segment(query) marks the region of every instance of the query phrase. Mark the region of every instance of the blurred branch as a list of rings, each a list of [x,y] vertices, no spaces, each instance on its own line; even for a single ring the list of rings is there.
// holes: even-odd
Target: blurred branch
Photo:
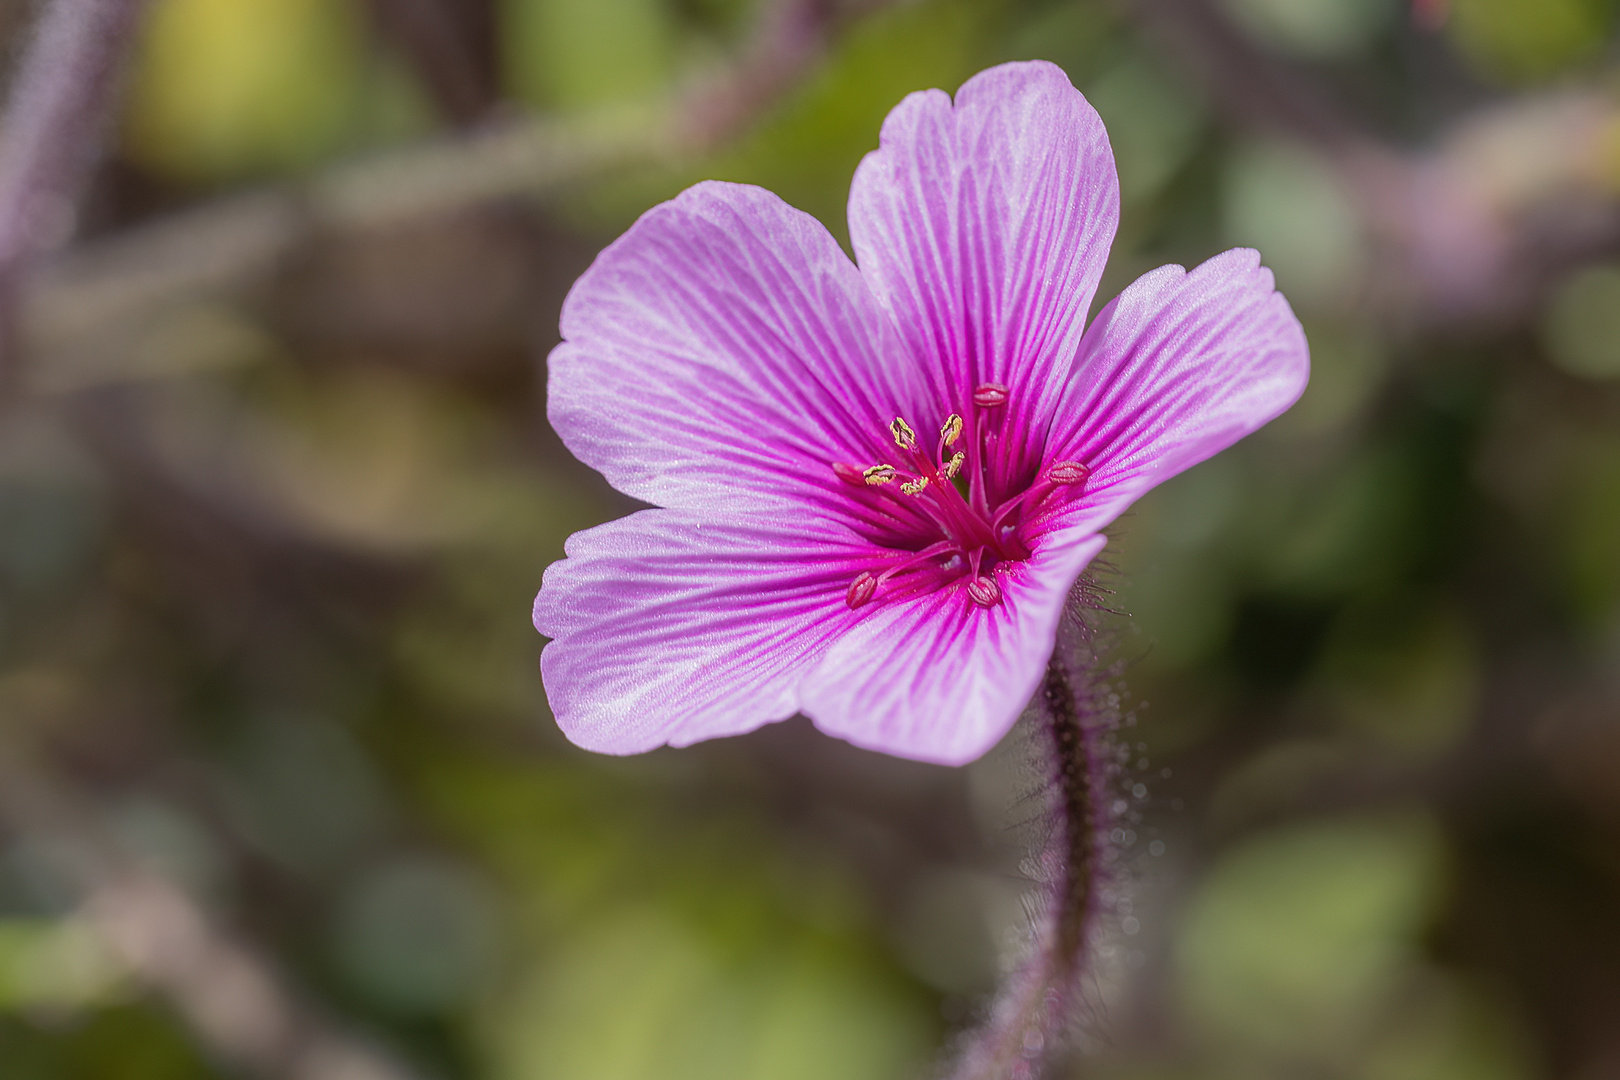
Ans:
[[[127,352],[132,333],[189,303],[238,296],[270,280],[277,268],[317,239],[373,230],[502,200],[543,197],[580,185],[612,168],[678,161],[724,143],[752,125],[811,72],[834,33],[851,19],[882,6],[890,0],[785,0],[769,8],[758,31],[733,64],[691,88],[668,106],[641,114],[616,113],[568,118],[508,119],[478,130],[342,164],[311,180],[225,197],[64,253],[31,273],[22,286],[21,338],[42,369],[72,369]]]
[[[1574,262],[1620,243],[1620,158],[1620,102],[1602,86],[1522,96],[1457,120],[1427,149],[1407,152],[1379,138],[1323,94],[1305,73],[1246,39],[1208,0],[1130,0],[1129,11],[1207,90],[1215,104],[1236,127],[1263,135],[1283,136],[1307,144],[1326,159],[1359,215],[1374,250],[1353,303],[1399,321],[1445,326],[1471,321],[1500,326],[1523,316],[1552,277]]]
[[[15,738],[0,744],[0,827],[49,838],[60,854],[59,865],[71,868],[78,914],[138,983],[167,1000],[213,1056],[233,1069],[276,1080],[414,1080],[415,1074],[361,1041],[335,1029],[293,999],[266,961],[255,951],[222,930],[186,891],[121,850],[63,787],[47,779],[46,769],[38,760],[19,761]]]
[[[714,146],[739,133],[807,77],[823,57],[838,33],[854,20],[893,4],[893,0],[779,0],[764,5],[759,27],[733,66],[698,89],[678,118],[684,140],[703,146]]]
[[[11,361],[15,349],[12,302],[18,274],[33,255],[63,243],[73,233],[78,197],[100,152],[102,136],[144,0],[50,0],[22,62],[0,121],[0,384],[14,379]]]
[[[369,6],[376,25],[412,62],[447,117],[459,125],[472,123],[487,113],[496,100],[496,90],[486,50],[473,29],[491,30],[487,4],[470,5],[449,0],[372,0]]]

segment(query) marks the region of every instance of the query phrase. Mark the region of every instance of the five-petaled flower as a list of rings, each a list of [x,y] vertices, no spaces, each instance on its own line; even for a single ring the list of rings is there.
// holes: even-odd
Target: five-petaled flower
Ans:
[[[1040,681],[1070,585],[1106,543],[1099,531],[1151,486],[1219,451],[1284,411],[1304,389],[1309,363],[1302,329],[1253,250],[1229,250],[1189,272],[1167,265],[1142,276],[1085,325],[1118,221],[1117,175],[1102,121],[1058,67],[1034,61],[985,70],[950,97],[938,90],[911,94],[892,111],[853,180],[848,209],[854,263],[819,222],[758,187],[706,181],[648,212],[577,281],[561,312],[562,343],[549,356],[549,418],[571,451],[650,508],[571,537],[566,559],[548,568],[534,610],[549,701],[568,738],[589,749],[625,754],[744,732],[801,712],[826,732],[890,754],[952,764],[977,758],[1009,729]]]

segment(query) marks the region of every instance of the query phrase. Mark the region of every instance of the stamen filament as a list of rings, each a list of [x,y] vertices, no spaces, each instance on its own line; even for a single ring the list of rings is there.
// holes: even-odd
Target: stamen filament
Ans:
[[[871,602],[882,588],[888,598],[964,580],[968,597],[980,607],[993,607],[1005,601],[997,564],[1027,559],[1032,554],[1025,537],[1046,498],[1059,488],[1083,489],[1093,470],[1078,460],[1052,462],[1030,477],[1018,454],[1008,461],[1003,453],[1003,407],[1010,397],[1005,385],[985,383],[974,389],[971,410],[947,415],[932,454],[918,445],[916,432],[904,417],[895,416],[888,428],[901,457],[864,468],[835,462],[834,473],[853,486],[876,490],[887,499],[862,502],[868,520],[875,528],[900,530],[887,546],[900,555],[915,542],[927,545],[879,570],[862,571],[848,586],[845,601],[852,610]],[[1006,493],[1011,497],[997,499],[992,512],[991,499]],[[956,487],[965,470],[968,482]],[[942,538],[926,544],[930,533]],[[919,572],[932,561],[932,572]]]

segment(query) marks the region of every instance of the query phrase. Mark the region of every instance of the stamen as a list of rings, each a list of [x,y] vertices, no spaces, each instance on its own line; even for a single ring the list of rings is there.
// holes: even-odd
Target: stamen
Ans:
[[[1053,484],[1066,485],[1083,484],[1091,474],[1091,468],[1083,463],[1068,461],[1054,463],[1047,471],[1047,477]]]
[[[944,478],[950,480],[956,477],[965,463],[965,452],[957,451],[944,466]]]
[[[941,429],[941,435],[944,441],[945,446],[949,447],[955,443],[961,435],[964,424],[963,418],[958,414],[952,412]]]
[[[862,482],[869,486],[877,486],[889,483],[896,477],[896,470],[892,465],[880,464],[869,467],[862,472]]]
[[[855,466],[841,462],[834,462],[831,467],[837,477],[846,483],[857,487],[866,485],[865,471]]]
[[[972,579],[967,587],[968,596],[977,604],[987,608],[992,607],[1001,602],[1002,594],[999,585],[993,576],[981,574]]]
[[[976,387],[972,395],[972,399],[975,405],[984,408],[992,408],[1004,405],[1009,395],[1008,387],[995,383],[984,383]]]
[[[896,445],[903,449],[910,450],[916,447],[916,434],[903,418],[897,417],[890,423],[890,429]]]
[[[928,477],[924,476],[911,481],[903,482],[900,489],[904,494],[913,496],[921,494],[927,487],[929,483]]]
[[[870,572],[864,571],[851,582],[846,594],[846,603],[849,609],[853,610],[858,608],[870,601],[876,590],[878,583],[877,577]]]

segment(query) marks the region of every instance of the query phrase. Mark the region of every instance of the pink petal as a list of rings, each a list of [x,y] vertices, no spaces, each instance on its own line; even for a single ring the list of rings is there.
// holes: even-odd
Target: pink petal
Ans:
[[[1050,537],[1027,563],[1013,564],[998,578],[1004,600],[993,608],[980,607],[968,598],[965,580],[945,590],[868,611],[835,642],[801,691],[802,708],[821,730],[863,747],[940,764],[962,764],[981,756],[1009,731],[1040,683],[1071,584],[1106,542],[1104,536],[1071,534]]]
[[[553,639],[543,650],[541,664],[548,700],[564,733],[576,744],[598,752],[626,754],[745,732],[798,711],[797,684],[818,661],[828,642],[862,613],[850,612],[843,598],[861,559],[845,532],[810,519],[737,519],[719,523],[682,511],[655,508],[573,535],[567,545],[567,558],[549,567],[534,607],[535,628]]]
[[[1082,342],[1073,378],[1053,424],[1047,462],[1075,461],[1093,469],[1077,514],[1064,515],[1066,525],[1098,530],[1150,487],[1224,449],[1285,411],[1302,393],[1309,375],[1308,346],[1301,326],[1253,249],[1234,249],[1210,259],[1189,273],[1175,265],[1161,267],[1139,278],[1094,319]]]
[[[910,94],[890,113],[882,128],[880,149],[867,155],[855,173],[849,204],[850,235],[861,271],[886,306],[933,390],[937,411],[969,413],[966,397],[982,382],[1010,387],[1008,408],[1025,440],[1006,466],[1011,471],[1033,463],[1045,424],[1059,397],[1117,226],[1119,197],[1113,157],[1101,119],[1057,66],[1037,61],[1005,64],[980,73],[963,85],[954,100],[938,89]]]
[[[650,210],[601,255],[570,291],[561,316],[562,342],[549,357],[548,416],[570,450],[625,493],[662,506],[734,510],[741,504],[790,503],[801,513],[825,502],[847,507],[829,465],[835,460],[866,467],[893,453],[887,426],[895,415],[911,410],[922,393],[893,330],[855,267],[820,223],[761,188],[707,181]]]

